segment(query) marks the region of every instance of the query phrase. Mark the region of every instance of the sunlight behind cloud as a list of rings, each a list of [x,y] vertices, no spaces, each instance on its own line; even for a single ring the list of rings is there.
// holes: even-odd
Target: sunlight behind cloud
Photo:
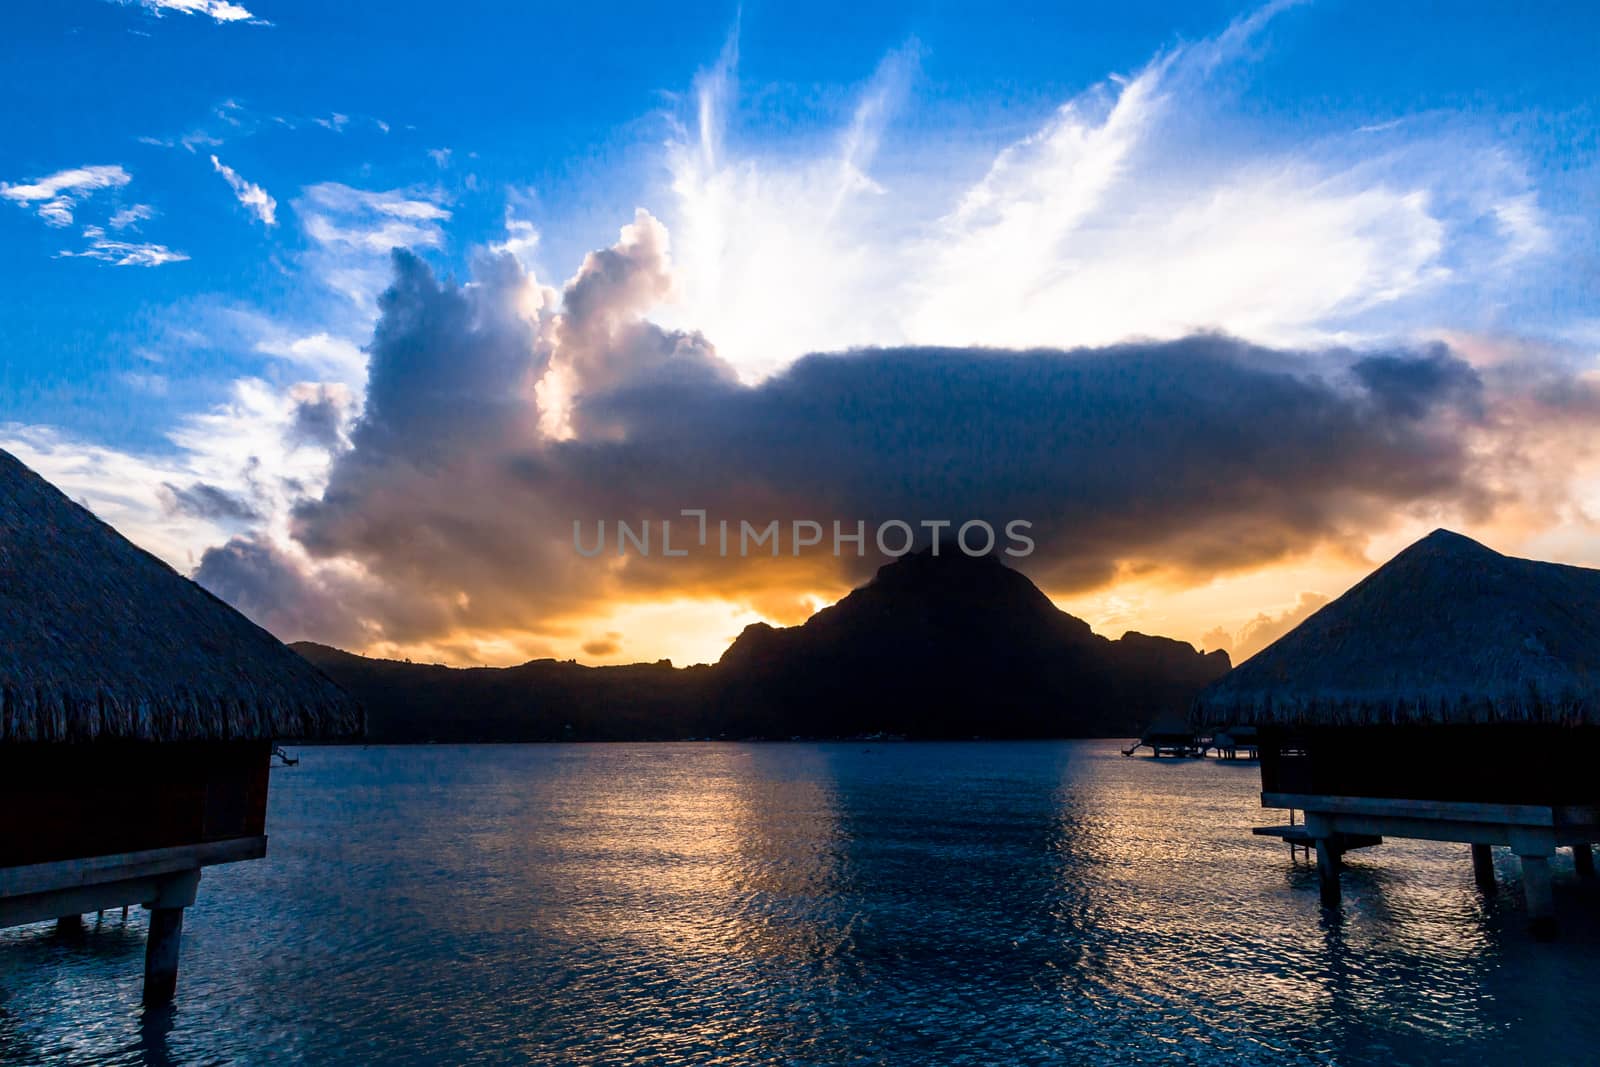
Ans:
[[[170,451],[122,453],[34,426],[7,427],[5,444],[183,569],[209,557],[209,585],[279,632],[416,658],[496,663],[549,654],[592,659],[711,659],[745,621],[795,622],[869,572],[867,565],[677,571],[643,565],[585,574],[565,539],[571,514],[668,513],[725,492],[728,513],[854,515],[935,500],[948,511],[994,498],[1056,521],[1030,573],[1102,629],[1140,628],[1247,650],[1365,567],[1364,549],[1421,522],[1411,504],[1512,546],[1547,529],[1581,530],[1592,495],[1564,496],[1582,446],[1576,402],[1553,396],[1586,373],[1569,359],[1539,389],[1512,377],[1559,361],[1490,336],[1472,316],[1555,256],[1567,237],[1515,152],[1425,116],[1291,133],[1239,117],[1237,75],[1256,60],[1261,30],[1291,4],[1275,4],[1092,85],[1081,81],[998,129],[933,128],[912,110],[938,59],[914,39],[889,52],[844,99],[808,86],[803,119],[772,133],[769,85],[739,94],[737,34],[673,110],[667,144],[650,143],[661,187],[603,190],[584,225],[548,213],[527,169],[476,182],[476,149],[410,151],[419,170],[380,171],[363,159],[286,180],[258,153],[250,175],[300,194],[284,204],[299,222],[261,235],[296,294],[293,308],[257,311],[208,294],[168,312],[221,327],[204,343],[236,358],[162,425]],[[59,255],[154,267],[188,255],[132,238],[156,208],[120,200],[132,177],[120,166],[90,166],[0,186],[23,226],[81,226],[85,247]],[[196,159],[217,203],[273,227],[278,201],[209,152]],[[212,108],[219,132],[313,125],[358,140],[361,121],[259,117],[231,98]],[[119,380],[154,397],[183,379],[134,369]],[[989,445],[961,434],[974,425],[1009,442],[989,466],[969,461]],[[163,6],[212,16],[219,5],[186,0]],[[1128,352],[1083,350],[1135,339]],[[1207,350],[1232,352],[1208,372]],[[1170,353],[1149,342],[1190,339]],[[103,227],[76,220],[103,208]]]
[[[680,128],[666,149],[674,208],[669,214],[681,299],[661,310],[662,322],[703,330],[747,377],[764,377],[803,352],[897,340],[892,306],[879,303],[894,284],[896,250],[873,246],[880,234],[885,190],[869,176],[878,142],[893,106],[914,72],[917,51],[909,46],[889,55],[872,78],[847,124],[823,154],[794,162],[728,155],[727,129],[735,102],[734,53],[731,47],[717,66],[696,79],[696,128]]]
[[[817,151],[779,153],[739,147],[733,48],[696,82],[695,129],[680,128],[667,149],[673,208],[664,214],[673,235],[680,284],[678,301],[659,312],[664,321],[703,329],[746,379],[759,379],[809,351],[895,343],[1073,346],[1219,330],[1269,344],[1304,344],[1376,336],[1365,315],[1431,299],[1444,286],[1538,254],[1548,243],[1537,200],[1513,167],[1487,166],[1472,178],[1413,167],[1407,156],[1382,145],[1312,144],[1240,154],[1211,148],[1207,131],[1219,122],[1217,72],[1241,61],[1255,33],[1286,5],[1278,3],[1237,22],[1216,38],[1183,45],[1159,55],[1131,77],[1113,77],[1065,102],[1035,132],[998,152],[979,180],[943,204],[916,176],[878,165],[878,144],[892,134],[893,105],[914,73],[916,50],[905,48],[884,60],[834,141]],[[1499,235],[1499,248],[1469,264],[1450,251],[1485,228]]]

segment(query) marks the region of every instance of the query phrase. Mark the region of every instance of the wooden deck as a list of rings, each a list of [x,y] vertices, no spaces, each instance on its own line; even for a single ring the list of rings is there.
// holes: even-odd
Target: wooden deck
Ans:
[[[1278,838],[1288,844],[1304,847],[1314,847],[1316,840],[1302,823],[1289,825],[1253,827],[1252,833],[1257,836]],[[1372,847],[1382,844],[1384,839],[1380,836],[1371,834],[1340,834],[1337,839],[1343,851]]]
[[[133,904],[148,904],[163,897],[171,898],[171,887],[191,881],[197,886],[199,873],[204,866],[260,858],[266,853],[266,836],[254,836],[217,842],[19,866],[0,867],[0,928]],[[184,906],[193,902],[192,889]]]
[[[1279,837],[1295,846],[1316,850],[1323,902],[1338,905],[1340,857],[1350,848],[1382,843],[1384,836],[1470,844],[1475,877],[1480,887],[1492,888],[1494,878],[1490,847],[1507,846],[1519,857],[1523,875],[1523,891],[1531,925],[1538,936],[1552,936],[1555,931],[1549,862],[1558,847],[1571,847],[1580,877],[1595,877],[1591,843],[1600,839],[1600,808],[1589,806],[1486,803],[1262,792],[1262,806],[1303,811],[1306,819],[1298,825],[1256,828],[1255,834]]]
[[[202,867],[264,857],[267,840],[263,834],[130,852],[0,867],[0,928],[55,919],[76,926],[84,913],[139,904],[151,912],[146,942],[144,1000],[147,1006],[169,1003],[176,990],[183,911],[195,903]]]

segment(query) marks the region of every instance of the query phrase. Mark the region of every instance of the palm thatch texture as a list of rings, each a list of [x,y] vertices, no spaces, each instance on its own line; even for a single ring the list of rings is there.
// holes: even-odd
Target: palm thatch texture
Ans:
[[[1190,718],[1197,723],[1236,723],[1306,727],[1399,724],[1489,724],[1600,725],[1600,571],[1504,556],[1462,535],[1439,529],[1408,548],[1283,637],[1199,693]]]
[[[0,450],[0,743],[89,741],[97,739],[180,741],[340,738],[358,735],[364,726],[360,709],[342,690],[272,636],[77,505],[10,454]]]

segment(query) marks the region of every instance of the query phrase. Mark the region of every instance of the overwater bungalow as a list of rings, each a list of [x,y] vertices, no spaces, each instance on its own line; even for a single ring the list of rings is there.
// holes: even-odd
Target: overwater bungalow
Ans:
[[[1203,755],[1207,743],[1188,723],[1179,718],[1160,719],[1151,724],[1136,742],[1122,750],[1124,756],[1132,756],[1140,747],[1149,747],[1153,758],[1197,758]]]
[[[1208,744],[1208,751],[1214,750],[1220,759],[1233,760],[1253,760],[1258,758],[1258,731],[1253,725],[1231,724],[1211,733]]]
[[[203,867],[264,856],[269,767],[274,740],[341,738],[360,734],[361,710],[340,689],[264,630],[124,538],[5,451],[0,451],[0,928],[54,919],[76,927],[81,913],[136,904],[149,908],[144,994],[147,1004],[167,1001],[175,990],[183,909],[194,902]]]
[[[1242,722],[1258,727],[1263,807],[1304,811],[1303,825],[1261,829],[1315,847],[1324,901],[1338,903],[1340,858],[1346,850],[1397,837],[1468,843],[1479,884],[1493,885],[1492,846],[1508,846],[1520,859],[1526,906],[1536,932],[1554,932],[1549,863],[1558,847],[1571,847],[1580,874],[1593,875],[1591,843],[1600,839],[1600,571],[1507,557],[1461,535],[1440,529],[1414,544],[1275,643],[1203,691],[1194,704],[1195,722]]]

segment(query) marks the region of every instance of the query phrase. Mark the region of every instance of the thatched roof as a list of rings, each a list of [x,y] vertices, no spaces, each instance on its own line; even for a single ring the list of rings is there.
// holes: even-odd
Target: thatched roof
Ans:
[[[0,743],[78,741],[106,738],[149,740],[301,739],[354,736],[363,728],[360,709],[343,691],[271,635],[149,553],[139,549],[6,452],[0,450]]]
[[[1192,716],[1197,722],[1314,725],[1525,722],[1600,725],[1600,571],[1504,556],[1462,535],[1440,529],[1415,543],[1273,644],[1204,690],[1196,699]]]

